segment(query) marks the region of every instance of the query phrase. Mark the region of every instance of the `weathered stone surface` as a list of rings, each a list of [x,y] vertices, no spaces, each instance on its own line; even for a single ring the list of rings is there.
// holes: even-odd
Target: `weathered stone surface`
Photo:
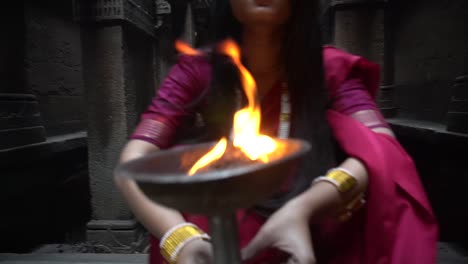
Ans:
[[[149,240],[144,236],[148,236],[140,229],[134,230],[87,230],[87,241],[96,245],[102,245],[108,248],[109,252],[118,253],[130,253],[138,248],[141,250],[148,246]]]
[[[451,241],[463,243],[467,244],[468,230],[465,223],[468,222],[468,211],[459,209],[465,207],[464,203],[465,199],[465,188],[468,184],[468,173],[465,168],[466,160],[466,150],[468,147],[468,134],[455,133],[446,131],[444,124],[410,119],[390,119],[389,121],[399,140],[403,146],[414,160],[429,199],[437,217],[440,229],[440,239],[443,241]]]
[[[83,131],[86,127],[86,114],[84,110],[85,100],[83,96],[62,96],[48,95],[46,96],[40,96],[39,99],[40,104],[39,106],[44,123],[47,127],[47,132],[48,136],[60,135],[64,133],[64,131]]]
[[[128,127],[127,118],[129,111],[126,105],[127,100],[125,92],[123,30],[121,26],[97,28],[91,28],[84,33],[84,73],[87,96],[88,128],[88,139],[90,182],[90,186],[92,193],[93,219],[130,219],[131,215],[122,198],[114,186],[113,175],[113,170],[118,160],[120,152],[126,141],[131,128]]]
[[[384,35],[385,31],[384,24],[384,9],[382,8],[360,7],[362,8],[357,8],[341,10],[337,10],[335,14],[335,44],[339,47],[343,48],[349,52],[363,56],[383,66],[384,66]]]
[[[448,112],[447,115],[447,130],[449,131],[468,134],[468,112]]]
[[[76,264],[80,263],[85,264],[108,264],[115,263],[138,264],[144,264],[148,263],[148,254],[21,254],[0,254],[0,262],[3,264],[11,264],[15,263],[17,264],[28,263],[47,264],[45,263],[64,264],[72,263]]]
[[[0,44],[0,149],[4,149],[45,141],[45,132],[39,112],[38,105],[36,99],[31,93],[31,89],[28,88],[24,79],[24,36],[25,32],[24,25],[24,12],[22,2],[14,2],[7,8],[0,9],[0,29],[5,38],[3,38]]]
[[[0,206],[2,210],[2,219],[0,227],[0,252],[28,252],[32,248],[44,243],[69,243],[84,239],[84,228],[91,215],[87,167],[86,136],[85,132],[76,134],[49,138],[46,142],[0,151],[0,168],[2,172],[2,184],[0,184]]]
[[[0,41],[0,93],[10,93],[25,94],[30,93],[24,82],[24,64],[23,60],[24,56],[24,36],[25,32],[24,27],[24,20],[23,3],[15,1],[7,4],[9,6],[0,9],[0,32],[2,32],[2,41]]]
[[[452,89],[452,94],[450,102],[448,107],[447,118],[447,130],[449,131],[463,133],[468,133],[468,76],[462,76],[456,78],[454,85]]]
[[[463,0],[457,0],[445,2],[430,0],[425,2],[414,1],[409,4],[405,1],[391,1],[392,10],[397,16],[393,21],[394,34],[395,81],[399,86],[397,90],[397,98],[401,117],[408,118],[421,118],[426,120],[444,123],[448,105],[450,101],[453,80],[460,75],[467,74],[468,64],[468,28],[464,25],[468,25],[468,2]]]
[[[149,0],[125,0],[117,1],[96,0],[87,2],[79,1],[74,1],[74,15],[76,20],[85,23],[98,23],[117,22],[120,24],[124,24],[135,28],[141,30],[141,32],[150,36],[154,36],[155,26],[155,1]]]
[[[128,243],[138,238],[139,232],[133,227],[126,230],[115,230],[106,224],[119,220],[131,220],[132,216],[114,183],[113,172],[119,158],[122,148],[127,141],[129,135],[138,123],[140,113],[146,108],[154,92],[152,43],[151,39],[132,27],[118,25],[112,26],[105,25],[98,27],[86,27],[83,34],[85,80],[88,118],[90,187],[92,195],[93,220],[88,227],[88,241],[96,240],[104,244],[113,243],[112,236],[120,236]]]
[[[66,16],[67,13],[71,14],[71,5],[56,5],[50,6],[33,3],[25,5],[25,54],[24,58],[25,68],[26,86],[37,96],[45,127],[49,136],[85,130],[85,111],[83,97],[83,80],[82,73],[80,28],[78,24],[74,23],[71,16]]]
[[[136,228],[137,228],[137,222],[134,220],[91,220],[87,225],[87,229],[98,230],[132,230]]]
[[[0,95],[0,149],[6,149],[45,141],[46,136],[40,115],[37,102],[32,94],[24,94],[2,93]]]
[[[423,120],[443,123],[443,121],[446,115],[450,93],[450,89],[451,81],[446,80],[442,81],[425,81],[421,80],[419,81],[415,80],[410,83],[404,83],[396,84],[395,91],[396,102],[399,109],[399,117],[411,119],[419,119]]]

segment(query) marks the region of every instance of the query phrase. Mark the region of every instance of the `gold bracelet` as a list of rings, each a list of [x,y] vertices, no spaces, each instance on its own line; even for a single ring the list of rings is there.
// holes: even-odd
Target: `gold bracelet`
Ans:
[[[353,188],[357,183],[356,179],[349,171],[342,168],[336,168],[329,171],[326,176],[329,179],[337,183],[336,186],[338,190],[338,191],[342,193],[347,192]]]
[[[167,262],[171,264],[175,264],[180,251],[188,243],[196,239],[210,240],[210,237],[203,231],[196,226],[192,224],[188,223],[183,223],[172,228],[168,231],[166,233],[161,240],[160,245],[160,250],[161,254]]]

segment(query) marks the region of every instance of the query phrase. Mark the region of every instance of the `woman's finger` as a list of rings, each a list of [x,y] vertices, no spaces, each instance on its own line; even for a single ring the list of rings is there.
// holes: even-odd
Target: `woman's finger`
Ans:
[[[251,259],[253,257],[263,249],[267,248],[271,245],[271,241],[267,235],[264,235],[264,232],[259,232],[254,238],[242,251],[242,259],[245,260]]]
[[[295,257],[297,261],[294,263],[299,264],[316,264],[316,260],[314,255],[311,253],[304,255],[300,255]]]

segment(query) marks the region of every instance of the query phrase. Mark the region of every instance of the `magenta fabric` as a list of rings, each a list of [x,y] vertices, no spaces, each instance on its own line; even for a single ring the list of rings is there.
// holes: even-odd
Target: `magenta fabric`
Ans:
[[[192,117],[196,110],[192,106],[195,100],[199,99],[206,88],[208,88],[211,76],[211,66],[207,58],[200,56],[194,56],[180,55],[177,64],[171,68],[170,72],[161,85],[146,112],[142,114],[141,119],[143,120],[139,125],[130,138],[144,140],[164,149],[172,146],[177,129],[181,128],[186,120]],[[160,137],[150,137],[147,131],[159,131]],[[143,123],[147,119],[159,122],[149,122]],[[157,123],[165,124],[163,126]]]
[[[380,69],[378,65],[369,61],[362,57],[350,54],[342,50],[332,46],[325,46],[323,50],[323,61],[325,72],[325,81],[329,94],[330,101],[332,101],[339,96],[340,88],[347,81],[353,79],[360,79],[368,91],[372,98],[376,99],[380,82]]]
[[[358,158],[366,164],[370,175],[367,206],[356,214],[350,221],[343,223],[327,221],[319,226],[313,236],[317,253],[322,263],[379,264],[434,263],[437,237],[437,225],[414,166],[411,160],[395,139],[374,132],[351,116],[354,114],[369,110],[379,112],[374,102],[379,84],[379,67],[363,58],[349,54],[336,48],[329,46],[324,48],[324,57],[325,79],[333,111],[328,112],[328,120],[337,140],[348,155]],[[211,71],[208,61],[202,57],[181,56],[177,64],[164,82],[152,104],[142,118],[158,121],[166,125],[167,132],[157,132],[167,136],[157,139],[144,137],[151,131],[160,131],[160,129],[138,129],[131,137],[146,140],[164,148],[171,146],[174,132],[195,110],[184,108],[200,96],[209,83]],[[241,246],[245,246],[256,233],[265,220],[250,210],[240,210],[238,214],[240,239]],[[281,89],[273,89],[265,99],[263,118],[268,124],[263,127],[271,134],[277,129]],[[265,263],[276,264],[282,262],[282,255],[273,250],[268,250],[250,263],[255,264]],[[158,242],[152,238],[151,264],[164,263],[159,253]],[[187,219],[207,230],[207,219],[199,216],[187,215]]]
[[[320,226],[320,239],[316,240],[316,244],[326,244],[328,253],[325,263],[336,264],[346,263],[353,264],[392,264],[435,263],[436,257],[436,243],[438,239],[438,229],[436,220],[417,173],[414,163],[395,138],[384,134],[375,133],[361,123],[350,117],[331,110],[326,114],[335,137],[347,154],[364,162],[369,174],[369,184],[367,196],[367,207],[354,220],[343,224],[330,221]]]
[[[330,103],[331,105],[331,109],[352,117],[364,124],[371,129],[380,127],[389,128],[389,126],[383,117],[369,91],[359,77],[350,76],[351,79],[346,80],[342,85],[338,87],[334,97]]]
[[[330,107],[341,113],[348,115],[363,110],[378,110],[375,102],[369,93],[369,92],[361,80],[357,78],[353,78],[345,81],[341,86],[339,86],[337,91],[331,102],[332,106]]]
[[[154,144],[163,149],[171,147],[174,142],[174,136],[187,119],[191,118],[196,111],[191,105],[197,100],[208,87],[211,77],[211,67],[207,58],[202,56],[194,56],[180,55],[178,61],[162,84],[148,109],[142,116],[142,120],[130,138],[143,140]],[[327,45],[324,49],[324,65],[326,72],[325,79],[328,86],[331,108],[348,115],[363,110],[377,110],[374,98],[377,92],[379,81],[378,77],[379,73],[378,66],[360,57],[349,54]],[[280,85],[278,85],[266,96],[273,97],[263,102],[276,102],[271,105],[263,104],[264,117],[277,116],[280,110],[279,105],[280,95]],[[378,110],[366,117],[366,119],[378,118],[377,126],[389,127]],[[277,127],[275,123],[266,123],[261,125],[263,133],[274,135]],[[198,105],[202,107],[203,103]]]

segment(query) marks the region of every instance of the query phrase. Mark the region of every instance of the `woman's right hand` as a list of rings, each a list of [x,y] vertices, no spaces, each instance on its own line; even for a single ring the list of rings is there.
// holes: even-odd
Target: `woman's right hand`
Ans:
[[[198,239],[188,243],[188,244],[184,246],[180,252],[178,257],[177,264],[210,264],[214,263],[213,258],[212,244],[204,240]]]

